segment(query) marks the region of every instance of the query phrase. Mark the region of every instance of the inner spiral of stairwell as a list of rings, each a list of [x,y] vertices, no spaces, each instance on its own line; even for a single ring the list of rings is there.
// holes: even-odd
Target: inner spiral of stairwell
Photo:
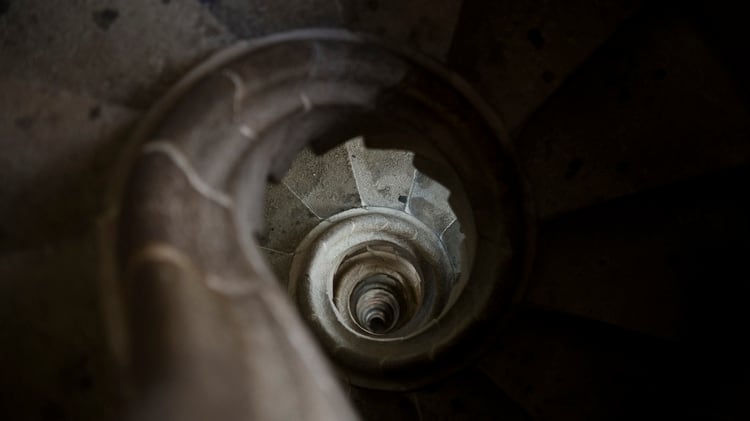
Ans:
[[[258,242],[277,278],[297,301],[309,303],[303,310],[303,316],[318,319],[332,314],[330,334],[335,342],[338,335],[349,334],[372,341],[391,341],[415,335],[439,319],[460,292],[471,266],[470,238],[448,202],[451,191],[414,167],[414,153],[403,150],[368,149],[362,137],[350,140],[318,156],[308,148],[299,153],[284,178],[278,183],[269,183],[266,194],[265,216],[266,230]]]

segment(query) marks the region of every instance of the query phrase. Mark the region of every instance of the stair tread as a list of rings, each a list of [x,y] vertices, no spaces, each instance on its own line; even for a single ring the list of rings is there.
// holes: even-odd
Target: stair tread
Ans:
[[[282,253],[293,253],[298,245],[308,232],[314,228],[321,220],[301,199],[292,192],[284,182],[276,184],[269,184],[266,192],[265,207],[266,235],[258,242],[262,247]]]
[[[399,151],[367,149],[362,139],[359,138],[345,144],[356,183],[364,206],[376,206],[404,210],[413,183],[414,169],[412,162],[413,153]]]
[[[346,148],[340,146],[318,156],[308,148],[304,149],[298,154],[283,181],[292,193],[316,216],[321,219],[325,219],[337,213],[353,208],[360,207],[362,203],[355,179],[350,166]]]
[[[448,60],[471,83],[475,85],[485,98],[499,113],[510,131],[515,131],[584,61],[616,31],[619,25],[637,10],[640,2],[624,0],[609,2],[590,0],[567,1],[564,8],[554,2],[518,0],[497,2],[467,2],[462,9]]]
[[[449,203],[450,191],[445,187],[418,171],[414,174],[414,182],[411,188],[407,201],[406,212],[414,216],[429,227],[440,236],[455,222],[456,217],[451,208]]]
[[[551,97],[528,121],[515,140],[520,161],[528,176],[540,218],[546,219],[622,196],[657,188],[719,170],[740,166],[750,161],[750,108],[728,71],[705,42],[698,29],[687,16],[656,10],[644,12],[630,21]]]
[[[750,232],[746,216],[750,211],[750,202],[743,193],[750,180],[750,166],[698,179],[648,193],[642,193],[560,217],[543,225],[540,230],[535,266],[523,303],[550,311],[572,314],[650,335],[674,339],[683,338],[693,334],[696,311],[707,311],[702,307],[710,302],[723,303],[718,307],[734,308],[734,291],[742,285],[734,274],[746,273],[739,256],[748,250],[743,240]],[[704,290],[701,285],[709,279],[695,279],[704,276],[710,279],[711,287]]]

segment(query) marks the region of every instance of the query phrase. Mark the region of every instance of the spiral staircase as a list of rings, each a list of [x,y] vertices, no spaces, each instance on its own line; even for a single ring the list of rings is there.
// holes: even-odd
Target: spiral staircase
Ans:
[[[151,418],[194,419],[534,419],[747,418],[746,307],[750,123],[742,15],[730,2],[690,2],[400,1],[129,0],[113,1],[0,0],[0,319],[2,323],[0,418],[22,420]],[[367,112],[296,120],[270,114],[286,97],[302,116],[323,104],[363,103]],[[320,63],[298,83],[335,80],[334,89],[284,91],[281,82],[309,63]],[[397,123],[426,121],[433,115],[452,132],[450,137],[426,123],[394,136]],[[260,137],[261,123],[269,125],[267,146],[246,156],[239,146]],[[105,279],[126,284],[126,298],[113,301]],[[251,39],[269,40],[277,55],[259,56]],[[257,126],[239,125],[240,110],[256,117]],[[286,31],[308,27],[345,28],[321,33]],[[235,137],[209,130],[239,126]],[[337,68],[340,61],[367,65]]]

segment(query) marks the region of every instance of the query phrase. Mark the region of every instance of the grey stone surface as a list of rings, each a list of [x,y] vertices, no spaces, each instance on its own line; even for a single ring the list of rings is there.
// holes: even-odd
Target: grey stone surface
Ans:
[[[188,0],[157,1],[145,0],[88,1],[80,0],[27,0],[11,2],[9,9],[0,19],[0,71],[3,76],[42,82],[68,91],[87,94],[117,103],[146,108],[167,87],[191,67],[213,51],[232,42],[234,37],[196,1]]]
[[[308,413],[312,419],[353,419],[326,362],[284,291],[270,279],[254,247],[243,248],[237,230],[238,222],[231,206],[211,199],[195,186],[178,163],[163,154],[143,154],[138,157],[120,205],[118,238],[110,240],[104,251],[129,265],[114,266],[116,280],[130,287],[121,295],[131,322],[128,330],[130,339],[119,350],[130,358],[136,398],[142,398],[145,413],[157,419],[207,419],[214,415],[222,419],[299,419]],[[154,387],[164,388],[166,397],[151,397]],[[277,408],[276,396],[287,396],[285,408]],[[256,199],[262,202],[262,190]]]
[[[289,272],[294,255],[263,248],[264,255],[277,279],[282,285],[287,286],[289,279]]]
[[[416,171],[412,163],[413,153],[404,151],[368,149],[361,138],[355,138],[318,157],[307,148],[298,155],[281,183],[269,185],[266,191],[265,208],[265,233],[259,237],[259,243],[278,278],[286,282],[293,254],[304,237],[320,222],[344,210],[362,207],[382,207],[409,212],[423,222],[446,243],[453,258],[452,265],[458,269],[463,235],[447,201],[450,192],[441,185]]]
[[[286,253],[293,253],[297,246],[309,231],[321,221],[300,199],[293,194],[284,183],[269,184],[266,193],[265,220],[266,224],[264,236],[260,239],[259,243],[262,247]]]
[[[415,170],[412,164],[413,153],[400,151],[367,149],[362,139],[358,138],[345,144],[362,201],[365,206],[376,206],[404,210],[413,180]]]
[[[251,38],[288,30],[311,27],[340,27],[343,22],[343,4],[347,0],[288,0],[283,2],[271,0],[223,0],[221,1],[208,1],[208,9],[235,34],[243,38]]]
[[[456,218],[447,228],[445,228],[440,237],[451,259],[451,263],[456,271],[459,273],[463,272],[469,268],[461,266],[461,258],[467,257],[466,245],[464,242],[466,237],[459,222]]]
[[[334,149],[323,155],[317,157],[310,149],[305,149],[300,152],[283,181],[296,196],[319,218],[324,219],[342,211],[361,206],[361,200],[349,162],[346,148],[340,147]]]
[[[431,228],[439,235],[442,235],[443,231],[451,225],[456,218],[448,202],[450,191],[435,181],[420,172],[416,171],[414,182],[409,195],[407,203],[406,212],[414,216]]]
[[[100,207],[100,195],[107,187],[109,170],[116,160],[122,144],[123,136],[139,114],[130,109],[112,104],[93,97],[69,93],[53,87],[11,79],[6,76],[0,80],[0,146],[0,251],[38,246],[54,239],[79,236],[93,226]]]

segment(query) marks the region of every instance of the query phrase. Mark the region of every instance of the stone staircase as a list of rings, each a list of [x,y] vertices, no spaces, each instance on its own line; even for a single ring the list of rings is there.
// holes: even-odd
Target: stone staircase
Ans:
[[[631,419],[645,416],[743,418],[747,346],[740,340],[746,318],[747,268],[741,264],[748,248],[747,194],[750,124],[744,66],[735,56],[747,53],[736,34],[736,11],[729,4],[577,0],[570,2],[524,1],[485,2],[469,1],[324,0],[279,2],[263,0],[74,0],[0,0],[0,344],[0,419],[116,419],[121,412],[117,381],[108,356],[98,294],[97,224],[110,170],[117,162],[130,129],[171,84],[214,51],[241,39],[299,27],[334,26],[370,33],[436,57],[461,74],[492,104],[509,128],[540,217],[537,254],[526,295],[503,335],[495,339],[479,362],[432,386],[403,393],[346,388],[365,419]],[[352,201],[340,203],[324,196],[331,191],[294,172],[268,192],[268,228],[283,227],[290,218],[304,227],[283,233],[290,238],[267,237],[270,261],[282,278],[296,240],[329,211],[372,204],[407,208],[416,176],[406,155],[366,149],[356,142],[324,154],[322,163],[305,151],[295,165],[308,174],[307,160],[323,166],[315,174],[325,183],[326,169],[336,161],[351,174],[330,173]],[[442,190],[433,185],[424,194],[440,197]]]

